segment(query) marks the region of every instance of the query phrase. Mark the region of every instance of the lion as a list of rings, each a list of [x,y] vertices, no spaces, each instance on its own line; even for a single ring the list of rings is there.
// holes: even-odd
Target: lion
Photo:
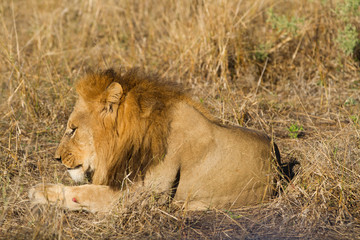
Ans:
[[[79,184],[88,180],[88,184],[73,186],[65,186],[61,184],[39,184],[30,189],[29,197],[34,204],[57,203],[70,210],[87,210],[93,212],[109,212],[121,199],[122,193],[128,188],[135,188],[141,186],[154,192],[168,194],[173,202],[188,210],[202,210],[212,208],[234,208],[261,203],[270,199],[274,191],[274,180],[280,161],[280,155],[276,146],[268,136],[259,132],[242,127],[222,125],[177,84],[166,81],[154,74],[146,74],[137,69],[131,69],[121,74],[111,69],[88,74],[77,82],[76,88],[78,99],[68,121],[65,133],[55,153],[55,159],[65,165],[72,179]],[[129,186],[128,182],[134,183]]]

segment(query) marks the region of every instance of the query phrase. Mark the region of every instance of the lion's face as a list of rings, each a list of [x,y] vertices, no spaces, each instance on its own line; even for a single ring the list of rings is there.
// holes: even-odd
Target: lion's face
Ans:
[[[107,153],[112,153],[110,146],[114,141],[113,132],[117,117],[117,111],[123,91],[121,85],[115,82],[111,83],[111,78],[104,76],[100,78],[96,75],[81,79],[77,86],[77,90],[79,97],[71,114],[68,121],[65,133],[55,154],[55,158],[63,163],[67,168],[70,175],[75,182],[83,182],[86,177],[94,177],[91,180],[98,184],[103,182],[102,176],[104,173],[105,162],[112,157]]]
[[[94,146],[93,132],[91,126],[91,117],[88,112],[86,104],[85,104],[79,99],[68,121],[65,133],[55,154],[55,158],[63,163],[67,168],[70,175],[75,182],[83,182],[88,174],[94,171],[94,161],[96,158],[96,154]]]

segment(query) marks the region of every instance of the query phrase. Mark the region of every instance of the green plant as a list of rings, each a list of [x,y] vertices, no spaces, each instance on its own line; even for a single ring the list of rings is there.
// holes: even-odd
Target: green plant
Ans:
[[[225,211],[232,219],[236,219],[235,220],[244,217],[240,214],[236,214],[230,211]]]
[[[354,124],[360,124],[360,116],[356,115],[351,115],[350,118]]]
[[[336,11],[340,19],[345,22],[350,20],[352,16],[359,16],[360,14],[359,8],[360,6],[360,0],[346,0],[343,2],[338,4],[337,7]]]
[[[357,30],[355,26],[351,22],[354,17],[360,16],[360,10],[359,12],[360,4],[360,0],[345,0],[345,1],[337,5],[336,14],[337,12],[337,17],[345,26],[343,30],[338,31],[336,42],[338,43],[340,49],[348,56],[353,54],[355,48],[358,43],[360,43]]]
[[[271,47],[271,45],[269,44],[261,44],[260,45],[259,44],[255,50],[255,51],[254,55],[256,60],[261,62],[265,61],[268,56],[269,52],[268,52]]]
[[[304,19],[293,16],[292,16],[289,20],[287,16],[283,15],[279,15],[275,13],[274,12],[272,8],[271,8],[267,11],[268,19],[267,17],[267,22],[271,24],[272,28],[276,30],[280,33],[281,32],[285,32],[296,37],[299,27],[300,29],[304,21]]]
[[[346,100],[344,104],[346,106],[353,106],[357,104],[356,100],[354,98],[350,97],[347,99]]]
[[[338,32],[338,35],[336,41],[339,45],[340,49],[347,55],[351,55],[352,54],[354,49],[359,42],[358,34],[356,29],[355,26],[350,23],[345,26],[344,30]]]
[[[303,127],[298,125],[294,123],[292,124],[291,125],[288,129],[287,129],[289,133],[288,135],[289,137],[294,139],[297,138],[301,131],[303,131]]]

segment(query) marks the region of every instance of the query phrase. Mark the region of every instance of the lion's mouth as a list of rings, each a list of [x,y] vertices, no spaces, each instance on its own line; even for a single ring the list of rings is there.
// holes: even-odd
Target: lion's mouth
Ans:
[[[81,164],[78,165],[72,168],[67,168],[68,171],[73,179],[77,182],[84,182],[84,180],[87,180],[88,183],[91,183],[92,181],[92,179],[94,172],[89,166],[84,172],[81,168],[84,166]],[[81,179],[82,177],[82,181]]]
[[[87,181],[90,183],[92,182],[92,178],[94,173],[94,171],[90,169],[90,166],[85,172],[84,170],[84,175]],[[81,164],[77,165],[76,167],[72,168],[67,168],[67,170],[81,170],[79,169],[83,167],[83,165]]]
[[[82,167],[82,164],[80,164],[72,168],[67,168],[67,170],[74,170],[78,169]]]

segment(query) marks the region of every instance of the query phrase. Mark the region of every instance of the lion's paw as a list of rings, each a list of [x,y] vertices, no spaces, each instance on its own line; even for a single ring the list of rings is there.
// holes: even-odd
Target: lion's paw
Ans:
[[[63,185],[59,184],[58,185],[54,184],[37,184],[29,190],[29,195],[28,193],[29,198],[33,204],[42,204],[53,203],[58,202],[63,200]]]

